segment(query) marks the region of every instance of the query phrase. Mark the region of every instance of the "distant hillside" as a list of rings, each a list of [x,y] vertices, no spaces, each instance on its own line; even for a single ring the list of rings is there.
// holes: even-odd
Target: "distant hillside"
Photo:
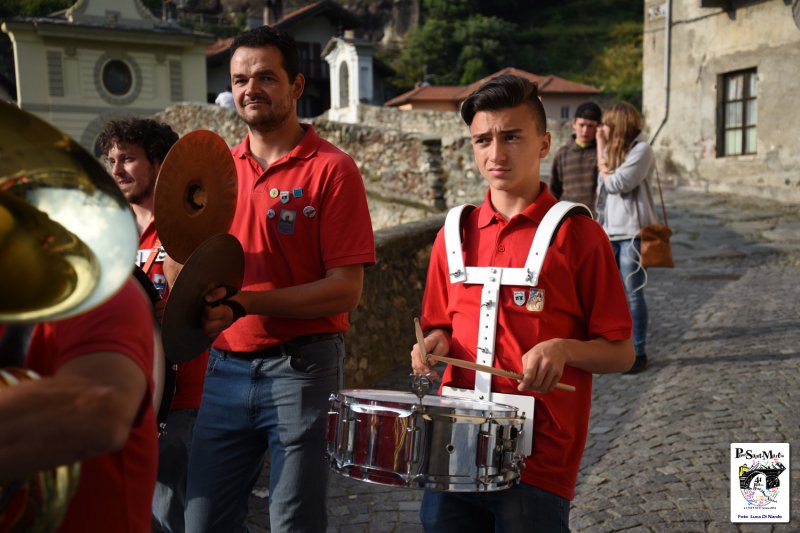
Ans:
[[[394,67],[398,74],[394,89],[399,91],[410,89],[415,83],[425,80],[435,83],[468,83],[506,66],[512,66],[543,75],[554,74],[596,86],[618,98],[641,102],[641,80],[643,5],[642,0],[339,0],[339,4],[357,14],[364,22],[363,35],[378,44],[377,57]],[[185,23],[202,30],[224,36],[234,34],[242,29],[248,12],[251,16],[263,11],[266,0],[171,0],[186,12]],[[0,0],[0,17],[18,15],[45,15],[72,5],[74,0]],[[282,0],[284,14],[314,3],[317,0]],[[161,15],[162,0],[141,0],[157,16]]]

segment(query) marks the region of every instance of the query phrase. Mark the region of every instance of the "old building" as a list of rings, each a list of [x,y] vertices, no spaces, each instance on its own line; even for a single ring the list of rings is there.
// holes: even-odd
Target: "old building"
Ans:
[[[322,52],[322,57],[329,64],[330,78],[330,92],[332,96],[327,116],[330,120],[354,123],[359,121],[357,108],[359,104],[380,105],[385,101],[385,79],[393,74],[392,69],[373,57],[373,44],[363,39],[358,39],[349,31],[341,38],[333,37]]]
[[[297,43],[300,60],[300,70],[303,74],[306,82],[303,96],[298,103],[298,112],[301,116],[310,117],[321,114],[330,107],[330,75],[327,62],[322,59],[322,51],[332,37],[342,36],[345,30],[358,28],[362,22],[355,15],[332,0],[324,0],[313,3],[291,12],[284,12],[281,1],[269,3],[274,7],[263,10],[264,16],[263,23],[282,30],[292,36]],[[207,55],[209,100],[213,102],[213,96],[230,84],[230,55],[229,50],[234,38],[218,40],[208,48]]]
[[[139,0],[78,0],[71,8],[48,17],[13,18],[3,21],[2,28],[12,42],[15,67],[16,102],[21,108],[38,116],[69,135],[91,152],[102,125],[111,117],[122,115],[149,116],[173,104],[185,101],[206,101],[205,50],[212,40],[210,36],[181,28],[173,22],[156,19]]]
[[[407,110],[457,111],[462,100],[487,80],[502,74],[514,74],[528,79],[538,84],[540,94],[548,118],[555,120],[572,120],[577,106],[586,101],[596,98],[601,93],[597,88],[565,79],[554,75],[542,76],[511,67],[508,67],[466,86],[444,86],[422,85],[387,101],[384,105]]]
[[[643,87],[643,111],[663,175],[676,181],[712,190],[767,197],[788,201],[800,201],[800,153],[797,148],[800,137],[800,109],[797,105],[797,80],[800,75],[800,8],[797,0],[645,0]]]

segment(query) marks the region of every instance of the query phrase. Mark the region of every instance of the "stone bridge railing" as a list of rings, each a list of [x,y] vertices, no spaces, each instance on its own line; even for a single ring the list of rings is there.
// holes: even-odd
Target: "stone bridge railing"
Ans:
[[[431,247],[437,232],[444,222],[444,214],[422,220],[375,231],[377,263],[366,271],[364,288],[360,305],[350,316],[351,327],[344,338],[347,356],[344,373],[346,386],[363,388],[372,386],[375,382],[402,364],[408,364],[410,369],[410,351],[415,341],[413,318],[419,316]]]

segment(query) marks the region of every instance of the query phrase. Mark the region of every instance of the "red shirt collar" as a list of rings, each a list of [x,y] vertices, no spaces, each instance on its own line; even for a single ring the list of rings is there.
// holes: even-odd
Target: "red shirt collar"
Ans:
[[[524,216],[539,225],[550,208],[557,203],[556,198],[550,192],[546,183],[540,182],[540,192],[536,199],[517,216]],[[494,221],[500,221],[504,218],[492,207],[490,199],[490,190],[487,189],[484,201],[479,208],[478,226],[483,229]]]
[[[278,164],[292,158],[301,159],[308,159],[315,155],[319,148],[321,139],[311,124],[305,124],[301,123],[300,125],[306,132],[299,143],[287,154],[272,164]],[[239,145],[232,149],[232,156],[239,159],[252,158],[250,150],[250,131]]]

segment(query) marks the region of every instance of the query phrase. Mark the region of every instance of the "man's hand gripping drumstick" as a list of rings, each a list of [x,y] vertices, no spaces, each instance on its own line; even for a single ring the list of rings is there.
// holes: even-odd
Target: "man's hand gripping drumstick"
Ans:
[[[520,381],[520,390],[524,390],[526,382],[525,375],[479,364],[432,353],[435,349],[446,354],[449,350],[449,339],[443,330],[432,330],[427,337],[424,337],[419,320],[416,316],[414,319],[417,342],[412,349],[412,368],[415,374],[421,375],[429,372],[432,380],[438,380],[438,375],[431,367],[431,358],[439,361],[448,363],[454,366],[486,372],[494,375],[511,378]],[[545,379],[542,386],[529,388],[543,392],[548,392],[554,388],[560,390],[571,392],[575,392],[575,387],[555,381],[554,385]],[[420,347],[424,348],[424,351],[420,351]]]

